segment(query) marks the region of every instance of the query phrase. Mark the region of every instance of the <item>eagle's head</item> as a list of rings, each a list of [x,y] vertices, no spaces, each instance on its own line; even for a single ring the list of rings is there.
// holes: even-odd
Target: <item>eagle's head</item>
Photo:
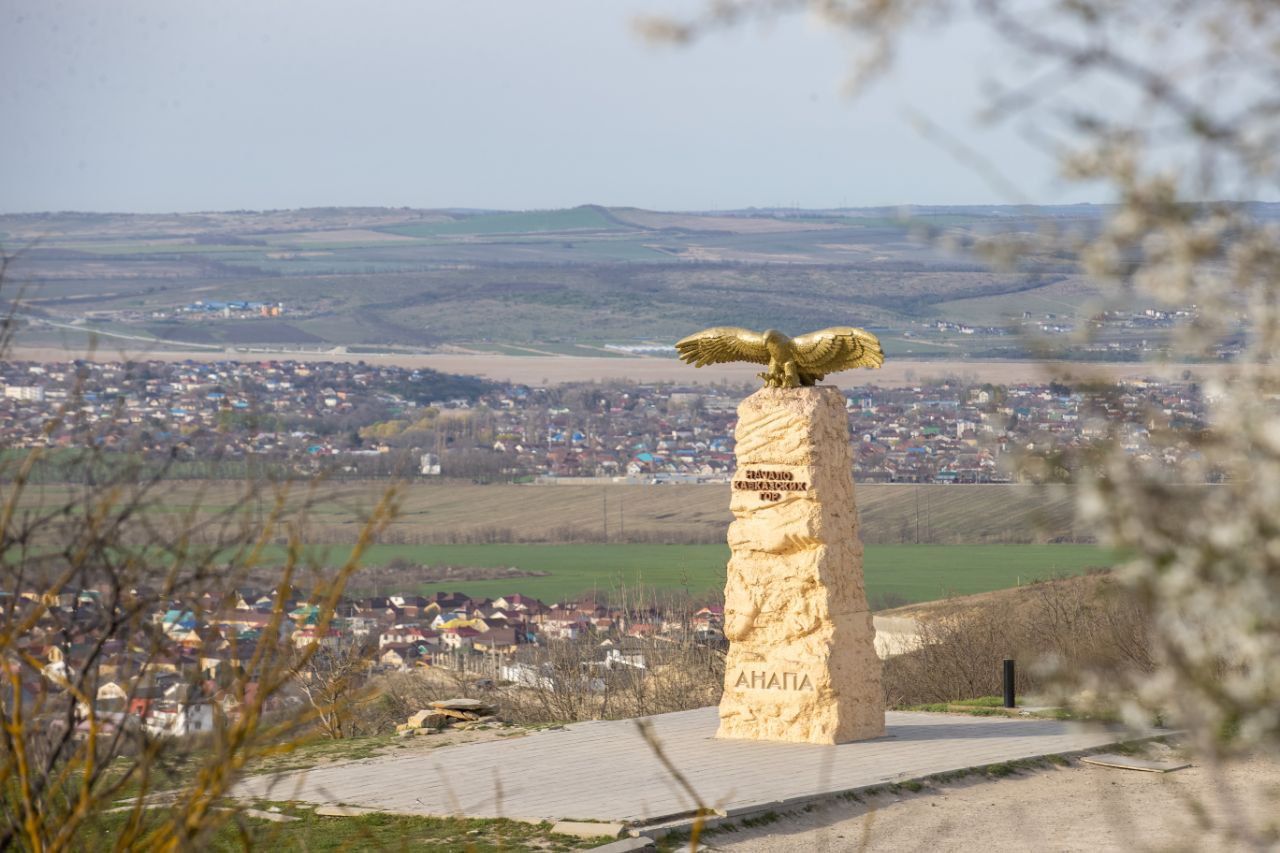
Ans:
[[[766,344],[771,345],[781,344],[786,341],[786,336],[776,330],[771,329],[764,331],[763,336]]]

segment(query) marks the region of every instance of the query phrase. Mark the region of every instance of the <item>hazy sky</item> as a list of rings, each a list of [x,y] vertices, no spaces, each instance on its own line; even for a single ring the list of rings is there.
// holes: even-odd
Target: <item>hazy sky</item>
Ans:
[[[911,126],[906,111],[922,113],[995,163],[1032,201],[1082,201],[1055,179],[1051,161],[1013,127],[992,131],[975,122],[981,76],[994,52],[978,31],[961,25],[912,42],[890,78],[856,99],[840,93],[852,57],[843,38],[803,18],[716,35],[689,48],[653,47],[635,35],[630,22],[655,4],[628,0],[153,0],[6,0],[0,8],[0,210],[168,211],[339,205],[405,205],[419,207],[547,208],[593,203],[667,209],[701,209],[794,204],[809,207],[1012,201]]]

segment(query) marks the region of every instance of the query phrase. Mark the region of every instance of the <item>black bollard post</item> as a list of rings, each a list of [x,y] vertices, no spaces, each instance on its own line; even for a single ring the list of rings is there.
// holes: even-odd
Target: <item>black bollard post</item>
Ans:
[[[1016,707],[1015,681],[1015,660],[1006,658],[1003,662],[1003,707],[1008,708],[1012,708]]]

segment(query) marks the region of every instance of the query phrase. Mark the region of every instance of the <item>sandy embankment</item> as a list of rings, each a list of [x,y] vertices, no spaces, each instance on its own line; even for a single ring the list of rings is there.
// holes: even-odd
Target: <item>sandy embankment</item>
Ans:
[[[673,358],[631,357],[519,356],[451,353],[395,354],[298,351],[178,351],[116,346],[105,339],[94,353],[50,347],[15,347],[9,356],[14,360],[49,362],[88,358],[102,362],[130,360],[185,361],[241,361],[287,360],[317,362],[363,362],[480,376],[499,381],[535,385],[598,380],[631,380],[641,382],[673,382],[685,384],[756,383],[760,366],[743,364],[717,365],[695,370]],[[1154,378],[1179,381],[1188,371],[1197,378],[1219,373],[1230,366],[1217,364],[1089,363],[1013,361],[927,361],[891,360],[878,371],[852,371],[832,375],[828,381],[840,387],[856,387],[868,384],[898,385],[951,376],[971,381],[1003,383],[1042,382],[1055,378],[1082,379],[1121,379]]]

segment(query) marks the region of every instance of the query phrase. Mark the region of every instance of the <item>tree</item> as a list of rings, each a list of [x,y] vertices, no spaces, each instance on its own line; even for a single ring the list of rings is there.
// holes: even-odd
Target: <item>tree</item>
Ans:
[[[1153,670],[1091,680],[1100,694],[1120,704],[1133,720],[1172,715],[1211,760],[1234,747],[1280,747],[1280,464],[1280,229],[1251,200],[1275,196],[1280,180],[1280,6],[1261,0],[1218,0],[1214,2],[951,0],[716,0],[691,18],[646,20],[642,27],[653,37],[682,43],[751,18],[807,12],[856,38],[855,82],[866,84],[889,71],[904,35],[922,26],[972,17],[1017,61],[1017,78],[991,80],[984,114],[994,121],[1027,116],[1052,144],[1066,179],[1102,187],[1114,203],[1095,224],[1081,230],[974,238],[970,244],[996,265],[1024,266],[1044,257],[1071,260],[1103,288],[1103,298],[1090,312],[1139,300],[1181,313],[1169,347],[1170,358],[1213,361],[1234,353],[1231,370],[1210,373],[1203,385],[1211,412],[1208,430],[1173,425],[1151,432],[1151,446],[1182,442],[1195,448],[1180,464],[1126,451],[1115,418],[1097,422],[1103,436],[1077,455],[1080,515],[1106,543],[1132,554],[1118,575],[1152,616]],[[1014,197],[997,169],[945,132],[921,119],[921,128]],[[1074,346],[1094,334],[1087,322],[1070,344]]]
[[[374,651],[355,638],[343,638],[336,643],[321,645],[313,654],[305,655],[296,670],[298,688],[306,698],[314,713],[317,724],[328,737],[335,739],[359,736],[363,731],[359,710]]]
[[[31,487],[31,473],[45,455],[42,449],[0,459],[0,790],[0,848],[61,850],[92,845],[115,802],[127,796],[132,807],[109,837],[117,849],[202,849],[222,826],[237,819],[238,807],[223,800],[248,767],[261,758],[290,750],[321,715],[318,710],[286,714],[293,680],[321,648],[315,642],[296,649],[288,638],[291,608],[300,601],[313,607],[318,635],[325,636],[342,592],[369,544],[394,515],[396,488],[390,487],[369,513],[356,542],[340,569],[325,570],[303,559],[302,543],[310,501],[304,485],[295,493],[286,482],[248,481],[229,504],[174,512],[166,494],[170,474],[180,455],[175,445],[159,465],[139,447],[102,451],[98,428],[82,416],[83,396],[74,389],[58,416],[77,436],[63,463],[84,475],[52,497]],[[282,568],[270,571],[271,610],[258,636],[231,642],[236,654],[224,665],[211,668],[189,647],[189,634],[195,625],[233,624],[238,594],[265,567],[264,549],[278,537],[285,542]],[[198,742],[146,724],[139,714],[119,710],[152,701],[187,707],[217,699],[213,731],[200,731]],[[0,321],[0,358],[6,358],[11,326]],[[172,797],[173,809],[152,809],[157,790]],[[312,595],[300,597],[294,582],[305,575]],[[110,707],[99,702],[109,681],[116,685]],[[221,632],[207,631],[201,646]]]

